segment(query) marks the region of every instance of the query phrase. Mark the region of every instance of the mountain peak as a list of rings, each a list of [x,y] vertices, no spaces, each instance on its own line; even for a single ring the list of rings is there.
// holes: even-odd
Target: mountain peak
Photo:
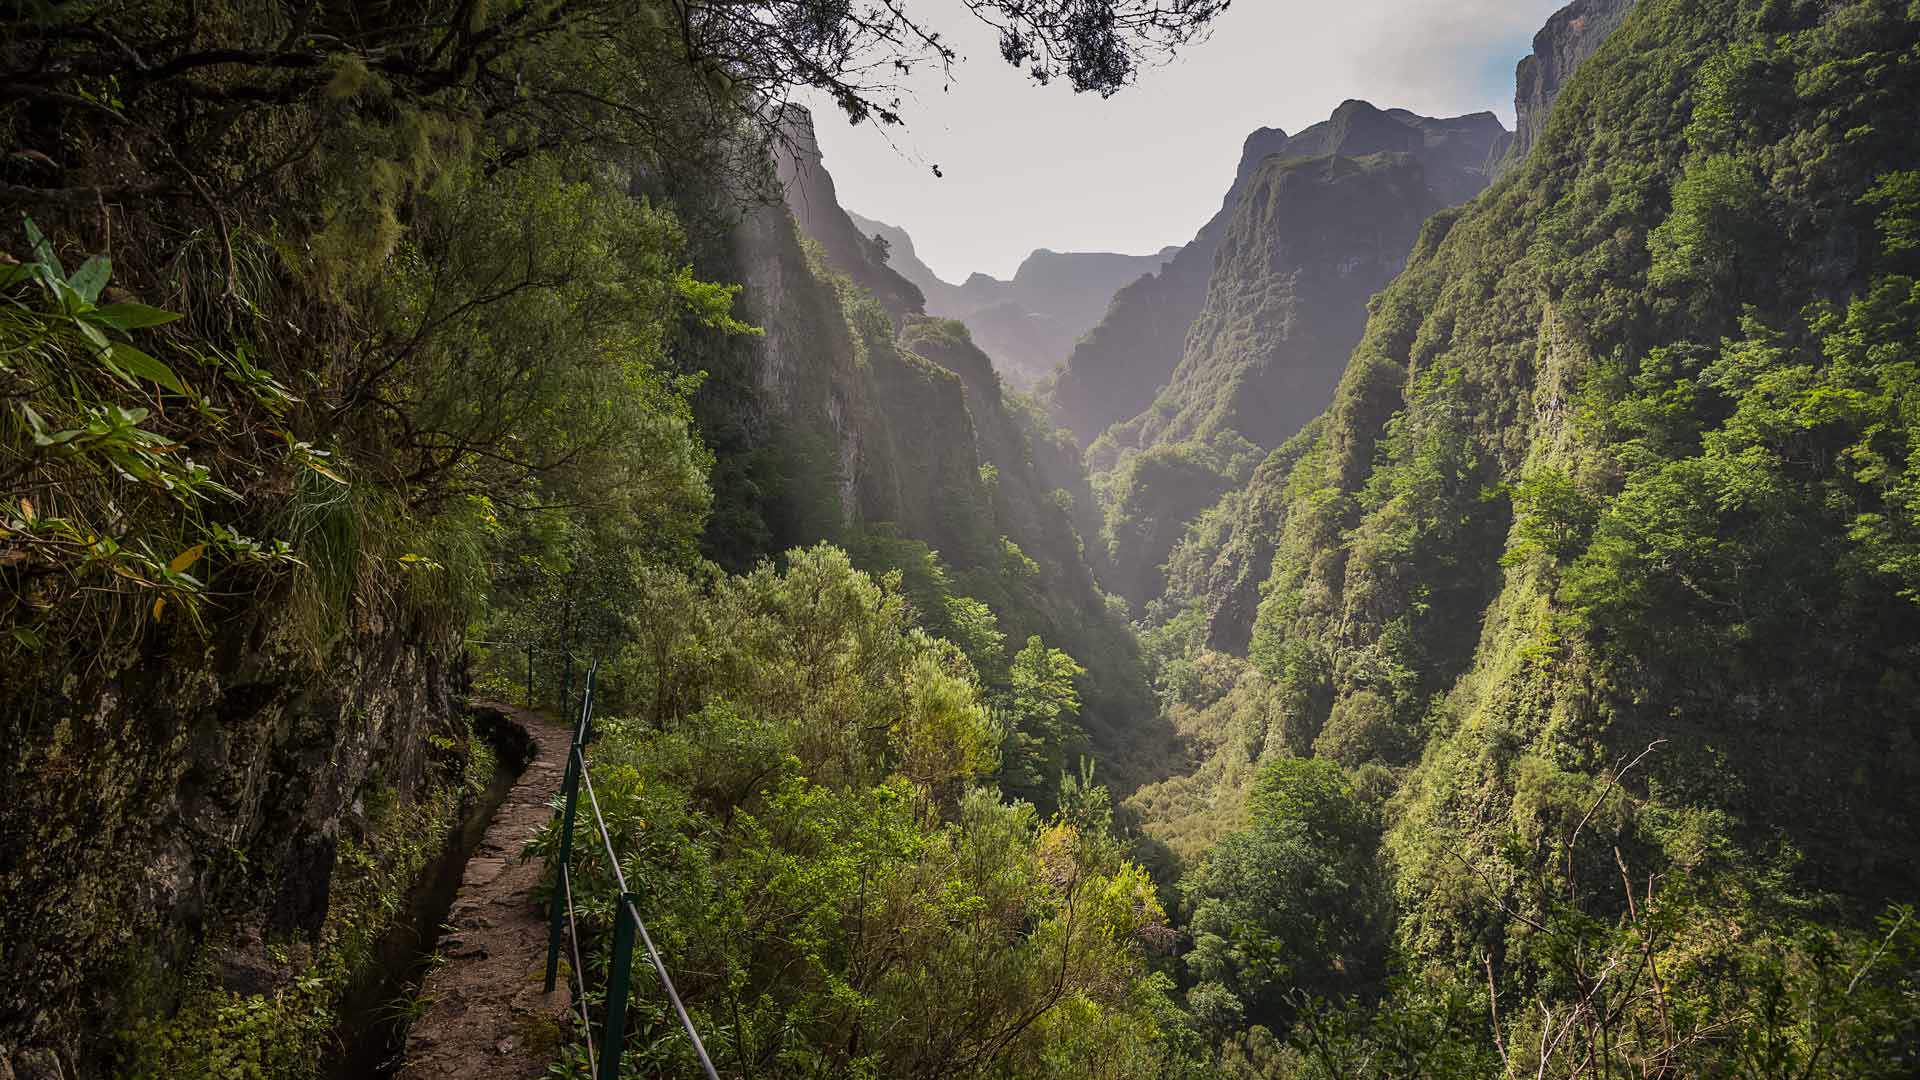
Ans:
[[[1290,138],[1287,132],[1279,128],[1261,127],[1249,134],[1244,141],[1241,157],[1237,167],[1234,189],[1238,188],[1264,158],[1283,152],[1286,148]],[[1235,195],[1230,191],[1225,204],[1231,205]]]
[[[1253,150],[1257,144],[1263,144],[1271,142],[1284,142],[1288,137],[1288,133],[1281,128],[1264,126],[1256,129],[1248,135],[1244,141],[1243,146],[1247,151]]]

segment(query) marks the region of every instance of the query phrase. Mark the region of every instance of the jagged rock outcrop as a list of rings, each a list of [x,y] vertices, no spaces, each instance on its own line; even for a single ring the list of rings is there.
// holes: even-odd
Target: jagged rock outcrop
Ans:
[[[1489,183],[1486,167],[1489,152],[1508,134],[1491,112],[1479,112],[1448,118],[1428,118],[1400,108],[1380,109],[1361,99],[1344,101],[1328,119],[1297,133],[1282,152],[1287,157],[1334,155],[1357,157],[1380,153],[1403,153],[1413,158],[1423,166],[1427,187],[1442,205],[1453,205],[1469,200]]]
[[[965,321],[977,346],[990,357],[1001,374],[1019,386],[1030,386],[1045,377],[1068,355],[1077,340],[1101,318],[1117,290],[1174,258],[1180,249],[1173,246],[1151,255],[1035,250],[1023,261],[1010,281],[975,272],[958,286],[943,280],[919,258],[906,230],[849,212],[849,216],[865,235],[882,237],[888,245],[887,264],[922,290],[928,314]]]
[[[1512,138],[1495,150],[1497,175],[1525,158],[1544,131],[1552,104],[1568,78],[1622,22],[1637,0],[1576,0],[1554,14],[1533,39],[1533,52],[1517,62],[1515,102],[1516,123]]]
[[[1405,153],[1420,162],[1436,207],[1465,202],[1488,183],[1488,166],[1506,133],[1490,112],[1445,119],[1426,118],[1401,109],[1381,110],[1363,101],[1347,101],[1330,118],[1290,136],[1278,129],[1261,128],[1246,139],[1234,181],[1220,210],[1166,268],[1119,291],[1105,317],[1074,350],[1061,371],[1051,396],[1054,415],[1086,446],[1111,426],[1141,414],[1167,383],[1189,348],[1187,335],[1206,303],[1216,255],[1249,185],[1265,160],[1277,156],[1305,158],[1333,154],[1356,157],[1379,153]]]
[[[1152,407],[1108,432],[1106,458],[1097,450],[1091,462],[1096,469],[1112,465],[1114,452],[1166,442],[1209,439],[1231,430],[1262,448],[1277,446],[1322,410],[1365,324],[1367,300],[1399,272],[1426,218],[1444,207],[1466,201],[1485,186],[1487,153],[1507,132],[1489,112],[1437,120],[1348,100],[1329,119],[1292,137],[1281,153],[1259,162],[1239,185],[1240,199],[1221,236],[1204,306],[1188,332],[1182,359]]]
[[[1177,254],[1156,272],[1140,278],[1116,292],[1106,312],[1065,359],[1050,395],[1050,408],[1057,422],[1072,431],[1083,449],[1112,424],[1134,415],[1147,406],[1180,360],[1187,330],[1204,304],[1215,255],[1242,192],[1260,162],[1287,149],[1289,136],[1282,129],[1261,127],[1246,138],[1234,180],[1219,210]]]
[[[1328,138],[1343,151],[1312,158],[1268,158],[1253,175],[1215,259],[1205,305],[1188,332],[1186,353],[1151,408],[1109,431],[1091,456],[1096,469],[1115,463],[1109,454],[1165,442],[1205,441],[1230,431],[1262,448],[1277,447],[1325,407],[1367,320],[1367,301],[1399,272],[1427,218],[1470,185],[1475,173],[1394,148],[1421,147],[1422,129],[1367,108],[1342,106],[1341,119],[1355,119],[1348,138]],[[1453,154],[1483,154],[1502,129],[1491,115],[1466,138],[1439,142]],[[1352,145],[1360,156],[1343,154]]]
[[[839,202],[832,177],[825,169],[810,111],[792,104],[786,107],[783,136],[774,145],[775,173],[786,203],[804,234],[822,246],[831,264],[868,291],[899,321],[926,311],[926,299],[916,285],[887,266],[886,256],[850,218]]]

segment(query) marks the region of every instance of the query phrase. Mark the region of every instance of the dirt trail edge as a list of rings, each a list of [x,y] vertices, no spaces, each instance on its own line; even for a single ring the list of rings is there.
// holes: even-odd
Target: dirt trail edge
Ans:
[[[400,1080],[436,1080],[447,1076],[472,1080],[530,1080],[543,1074],[553,1057],[572,1000],[564,977],[553,994],[542,993],[549,923],[532,898],[544,870],[541,862],[520,857],[526,841],[551,818],[550,801],[562,785],[570,738],[568,728],[550,717],[515,707],[488,703],[481,706],[524,728],[534,744],[528,763],[495,815],[466,869],[439,948],[447,960],[429,973],[419,995],[428,1007],[409,1029]]]

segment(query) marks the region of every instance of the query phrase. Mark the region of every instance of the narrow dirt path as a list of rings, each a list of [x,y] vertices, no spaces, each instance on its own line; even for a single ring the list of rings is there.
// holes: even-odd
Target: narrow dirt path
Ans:
[[[409,1030],[401,1080],[438,1080],[447,1076],[471,1080],[530,1080],[543,1074],[555,1051],[571,1001],[564,977],[553,994],[542,993],[548,922],[531,897],[544,871],[540,862],[520,858],[525,842],[551,818],[550,801],[562,786],[570,735],[565,725],[547,716],[512,706],[485,705],[526,729],[534,744],[529,762],[493,819],[466,870],[448,919],[450,929],[439,946],[447,960],[428,975],[420,995],[429,1006]]]

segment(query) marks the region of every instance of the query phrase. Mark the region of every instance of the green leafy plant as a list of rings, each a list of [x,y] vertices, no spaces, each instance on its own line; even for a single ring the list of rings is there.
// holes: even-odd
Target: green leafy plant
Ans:
[[[197,624],[210,552],[237,563],[286,564],[297,562],[286,543],[252,538],[207,514],[208,505],[237,503],[242,494],[193,455],[234,430],[236,404],[278,417],[295,400],[285,387],[250,362],[244,350],[180,349],[206,372],[211,395],[198,392],[174,367],[132,343],[132,337],[177,320],[178,314],[129,300],[102,303],[112,268],[106,256],[92,256],[68,275],[47,237],[28,218],[23,226],[32,260],[0,266],[0,532],[9,556],[0,565],[22,585],[1,610],[16,645],[36,648],[43,637],[33,624],[55,612],[90,612],[105,623],[162,619],[171,606]],[[283,433],[288,461],[316,469],[323,454]]]

